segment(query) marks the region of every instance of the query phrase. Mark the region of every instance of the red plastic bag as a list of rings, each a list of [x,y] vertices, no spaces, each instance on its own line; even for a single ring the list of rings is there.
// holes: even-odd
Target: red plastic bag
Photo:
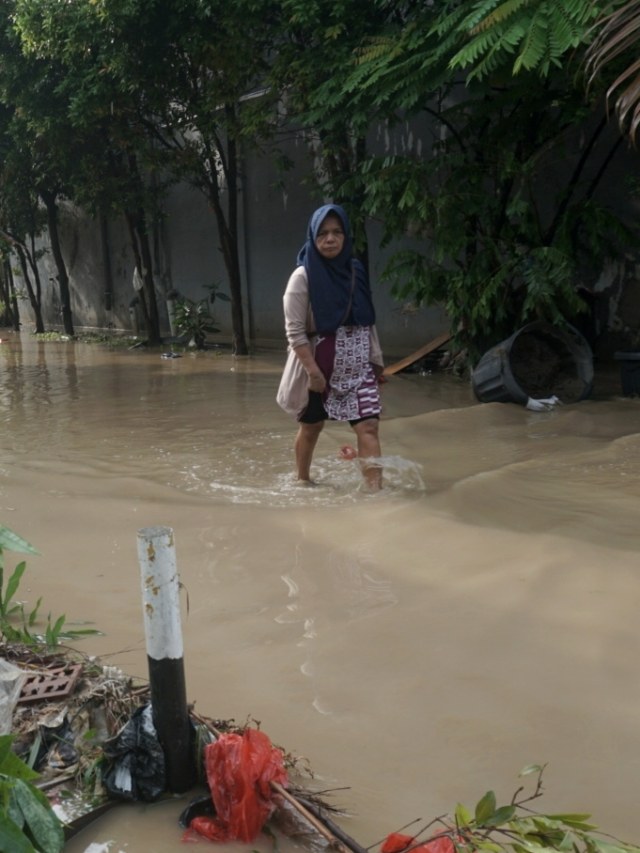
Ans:
[[[414,842],[414,838],[415,837],[399,833],[390,833],[384,842],[381,847],[381,853],[400,853],[408,847]]]
[[[381,848],[381,853],[400,853],[410,847],[411,849],[410,853],[455,853],[455,846],[452,840],[449,836],[439,836],[416,846],[416,839],[412,836],[406,835],[399,833],[391,833],[384,842]]]
[[[216,817],[197,817],[192,820],[183,840],[192,840],[191,830],[210,840],[219,842],[238,841],[250,842],[255,839],[274,809],[273,796],[270,782],[276,782],[285,786],[288,780],[281,751],[273,747],[267,735],[257,729],[248,729],[242,734],[222,734],[216,742],[206,745],[204,755],[207,778],[215,809]]]
[[[380,850],[380,853],[401,853],[402,850],[406,850],[414,841],[413,835],[404,835],[400,832],[393,832],[387,836]]]

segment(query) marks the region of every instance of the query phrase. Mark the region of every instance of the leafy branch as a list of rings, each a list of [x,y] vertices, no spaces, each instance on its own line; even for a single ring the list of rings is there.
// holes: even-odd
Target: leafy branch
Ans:
[[[381,853],[470,853],[480,851],[487,853],[576,853],[639,853],[640,847],[614,838],[598,831],[597,826],[590,822],[590,815],[579,813],[542,813],[532,809],[531,804],[543,795],[542,779],[545,765],[530,765],[521,771],[520,776],[537,775],[533,790],[526,794],[524,784],[517,789],[508,803],[499,806],[494,790],[487,791],[472,810],[458,803],[453,814],[437,818],[413,836],[393,832],[382,845]],[[435,824],[444,827],[425,841],[418,841],[419,836]]]

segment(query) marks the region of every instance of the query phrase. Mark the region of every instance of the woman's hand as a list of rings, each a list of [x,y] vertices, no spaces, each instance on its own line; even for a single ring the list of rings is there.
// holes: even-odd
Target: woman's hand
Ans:
[[[371,366],[378,384],[382,384],[388,381],[384,373],[384,367],[376,363],[370,362]]]
[[[326,380],[322,372],[316,363],[310,344],[304,344],[294,349],[297,356],[307,373],[309,382],[308,386],[310,391],[321,393],[326,389]]]
[[[326,380],[320,369],[317,369],[308,371],[309,383],[309,390],[314,392],[323,393],[326,387]]]

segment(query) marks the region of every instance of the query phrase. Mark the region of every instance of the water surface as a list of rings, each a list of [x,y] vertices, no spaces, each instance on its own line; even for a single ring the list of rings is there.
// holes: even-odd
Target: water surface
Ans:
[[[340,823],[365,847],[416,818],[432,818],[463,802],[472,806],[488,788],[509,799],[524,765],[547,762],[545,807],[593,813],[595,822],[625,839],[639,841],[640,733],[639,594],[640,400],[620,397],[614,377],[596,386],[593,399],[540,414],[509,404],[478,404],[467,383],[445,374],[395,376],[384,388],[385,413],[381,427],[387,486],[378,496],[363,493],[356,464],[338,459],[339,446],[353,440],[349,428],[330,424],[319,439],[315,490],[296,487],[291,474],[294,425],[274,404],[284,354],[272,351],[236,360],[224,349],[163,360],[159,351],[122,350],[71,342],[38,343],[26,333],[2,336],[0,347],[0,520],[37,546],[42,556],[30,558],[21,593],[67,619],[94,623],[104,634],[83,641],[82,648],[133,675],[147,676],[136,544],[138,529],[160,525],[173,527],[184,594],[183,624],[188,697],[208,717],[257,720],[275,742],[310,760],[319,787],[341,789],[332,799],[350,813]],[[182,850],[177,818],[185,800],[121,807],[69,843],[71,851],[161,852]],[[267,851],[266,838],[250,847]]]

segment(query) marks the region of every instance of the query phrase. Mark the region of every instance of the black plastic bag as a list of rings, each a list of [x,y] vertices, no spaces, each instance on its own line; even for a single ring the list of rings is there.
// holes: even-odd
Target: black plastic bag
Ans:
[[[165,758],[153,724],[151,704],[146,704],[136,710],[129,721],[115,737],[105,743],[103,750],[108,763],[107,769],[103,774],[103,783],[109,794],[117,798],[133,801],[140,800],[150,802],[158,798],[165,791],[166,783]]]

